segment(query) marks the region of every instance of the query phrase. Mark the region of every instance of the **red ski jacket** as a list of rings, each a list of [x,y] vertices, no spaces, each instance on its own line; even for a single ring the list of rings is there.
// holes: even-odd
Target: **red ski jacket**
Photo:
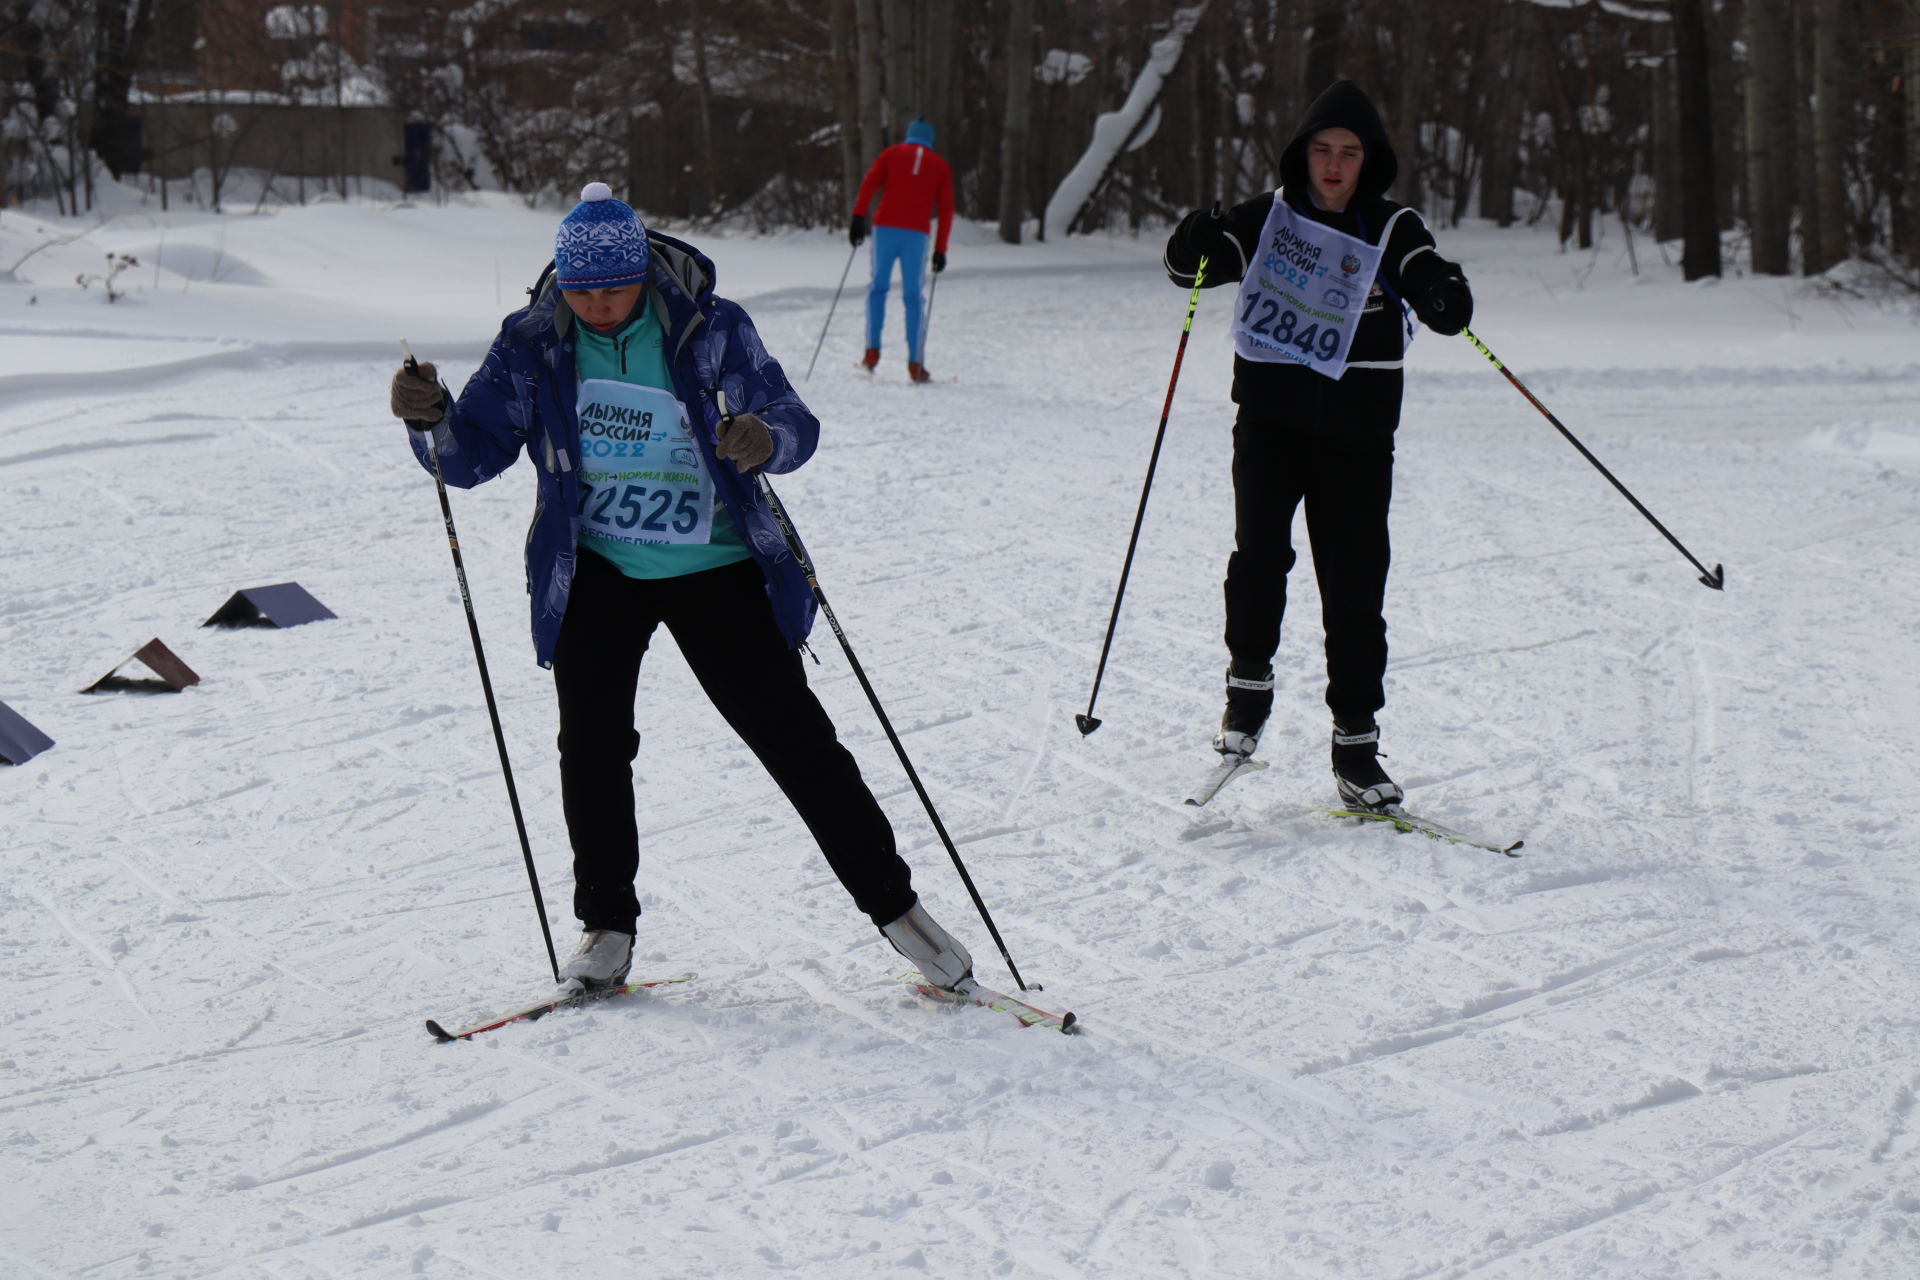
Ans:
[[[938,210],[939,224],[934,251],[945,254],[953,215],[953,194],[951,172],[945,160],[930,148],[913,142],[891,145],[880,152],[863,180],[852,212],[864,216],[877,190],[880,194],[879,206],[872,219],[873,224],[927,233],[933,213]]]

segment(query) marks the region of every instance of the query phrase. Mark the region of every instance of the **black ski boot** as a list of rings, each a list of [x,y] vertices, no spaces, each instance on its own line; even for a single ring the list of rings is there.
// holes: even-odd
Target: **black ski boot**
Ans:
[[[1332,768],[1342,803],[1354,808],[1379,809],[1400,803],[1404,798],[1402,789],[1387,775],[1377,759],[1379,734],[1377,726],[1371,716],[1334,721],[1332,743]]]
[[[1214,749],[1224,756],[1251,757],[1272,707],[1274,682],[1271,664],[1266,666],[1262,675],[1254,679],[1236,674],[1237,664],[1230,664],[1226,674],[1226,703],[1220,730],[1213,742]]]

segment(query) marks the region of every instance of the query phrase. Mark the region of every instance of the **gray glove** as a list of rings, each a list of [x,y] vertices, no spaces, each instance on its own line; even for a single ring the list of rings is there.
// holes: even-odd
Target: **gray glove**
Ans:
[[[716,456],[724,460],[733,460],[739,472],[744,473],[765,463],[774,451],[770,428],[754,414],[742,413],[723,421]]]
[[[390,407],[393,416],[406,420],[430,423],[438,421],[443,413],[444,397],[438,383],[436,366],[430,362],[421,362],[411,368],[403,365],[394,375],[390,390]]]

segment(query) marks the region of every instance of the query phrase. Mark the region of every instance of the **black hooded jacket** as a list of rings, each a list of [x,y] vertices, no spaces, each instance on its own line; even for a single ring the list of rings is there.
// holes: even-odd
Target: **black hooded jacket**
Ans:
[[[1438,255],[1433,237],[1417,212],[1384,198],[1398,170],[1397,158],[1375,105],[1356,85],[1344,80],[1335,82],[1314,101],[1280,159],[1281,194],[1300,215],[1376,245],[1386,242],[1378,273],[1350,351],[1348,372],[1337,382],[1300,364],[1249,362],[1236,355],[1233,400],[1261,417],[1294,418],[1304,415],[1324,427],[1394,427],[1398,420],[1405,335],[1401,298],[1431,322],[1442,318],[1429,310],[1426,300],[1439,294],[1455,319],[1470,313],[1471,298],[1459,267]],[[1312,199],[1307,157],[1310,138],[1324,129],[1345,127],[1359,137],[1366,152],[1357,186],[1344,212],[1321,210]],[[1236,206],[1224,216],[1224,240],[1213,242],[1204,288],[1240,282],[1256,253],[1275,195],[1270,191]],[[1171,280],[1190,290],[1211,222],[1203,210],[1185,218],[1166,245],[1165,266]]]

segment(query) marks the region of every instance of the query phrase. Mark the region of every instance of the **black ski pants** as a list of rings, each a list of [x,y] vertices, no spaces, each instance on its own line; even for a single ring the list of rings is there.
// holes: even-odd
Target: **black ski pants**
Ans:
[[[574,856],[574,909],[584,928],[634,932],[640,911],[634,887],[639,855],[632,766],[641,740],[634,723],[638,669],[657,625],[665,624],[710,701],[763,764],[808,827],[843,886],[877,926],[893,921],[915,903],[908,866],[898,855],[891,826],[805,679],[800,653],[786,646],[768,601],[762,572],[752,560],[664,580],[627,578],[608,560],[582,549],[553,663],[560,721],[559,748],[563,807]]]
[[[1335,718],[1345,721],[1368,718],[1384,705],[1383,678],[1388,655],[1383,600],[1390,559],[1388,512],[1392,493],[1393,436],[1391,428],[1302,426],[1243,408],[1235,425],[1233,473],[1236,517],[1236,549],[1230,557],[1225,581],[1226,643],[1236,669],[1246,675],[1263,671],[1277,649],[1286,602],[1286,579],[1297,558],[1290,536],[1296,510],[1304,503],[1314,569],[1321,592],[1327,674],[1326,701]]]

